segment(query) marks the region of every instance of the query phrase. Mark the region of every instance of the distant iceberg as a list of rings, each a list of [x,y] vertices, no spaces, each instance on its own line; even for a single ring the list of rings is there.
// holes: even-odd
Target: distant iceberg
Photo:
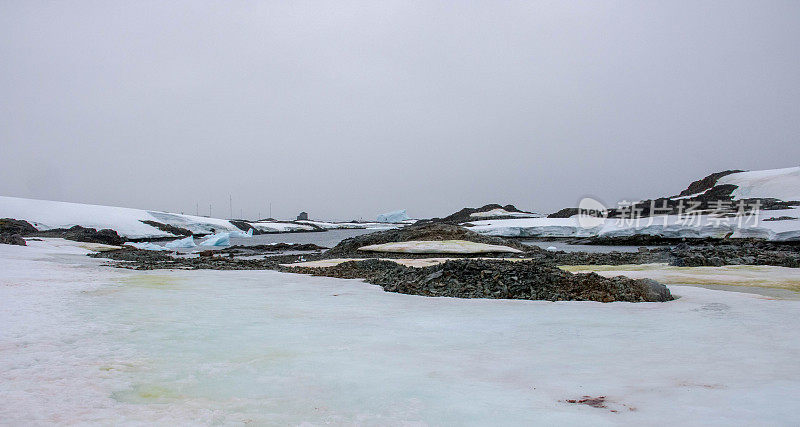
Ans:
[[[243,238],[252,237],[253,235],[253,228],[250,228],[246,233],[240,230],[234,230],[229,233],[230,237]]]
[[[134,247],[138,249],[146,250],[159,251],[163,251],[168,250],[167,248],[150,242],[126,242],[125,245]]]
[[[188,237],[181,239],[171,241],[165,244],[165,247],[170,249],[183,248],[191,248],[196,247],[193,236],[188,236]]]
[[[226,232],[214,234],[209,237],[204,241],[199,244],[202,246],[230,246],[230,233]]]
[[[377,222],[386,223],[398,223],[410,219],[405,209],[399,210],[387,213],[379,214],[377,217]]]

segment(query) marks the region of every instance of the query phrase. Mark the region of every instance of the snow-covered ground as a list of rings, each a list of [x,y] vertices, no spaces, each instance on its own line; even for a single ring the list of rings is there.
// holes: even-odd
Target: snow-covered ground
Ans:
[[[669,286],[680,299],[667,303],[626,303],[558,302],[433,298],[388,293],[360,281],[304,276],[268,271],[131,271],[101,267],[102,261],[82,256],[87,251],[76,243],[48,239],[25,248],[0,244],[0,418],[3,424],[216,424],[505,425],[656,425],[796,425],[800,387],[800,331],[794,327],[800,302],[683,286]],[[566,402],[584,396],[606,396],[606,409]]]
[[[602,220],[600,225],[587,227],[581,225],[577,216],[569,218],[528,218],[475,221],[467,223],[471,230],[490,236],[515,237],[589,237],[593,236],[614,237],[641,235],[658,235],[671,238],[698,238],[707,237],[722,238],[729,234],[734,238],[754,237],[777,241],[800,240],[800,208],[779,210],[761,211],[760,217],[740,222],[730,218],[722,218],[708,214],[699,215],[693,218],[674,215],[646,217],[635,220],[608,219]],[[795,219],[775,221],[763,221],[767,218],[786,216]]]
[[[800,201],[800,167],[792,167],[788,168],[743,172],[728,175],[721,178],[717,181],[717,185],[733,184],[739,187],[733,193],[734,199],[761,198],[774,198],[786,201]]]
[[[313,231],[316,229],[309,225],[299,224],[291,222],[270,221],[266,222],[256,222],[248,223],[261,232],[273,233],[307,231]]]
[[[361,251],[393,253],[434,254],[472,254],[495,253],[521,253],[521,250],[502,245],[496,245],[460,240],[446,240],[442,241],[412,241],[394,242],[364,246],[357,249]]]
[[[39,230],[45,230],[59,228],[67,228],[77,225],[95,229],[109,228],[117,231],[121,236],[133,239],[169,237],[178,237],[173,234],[165,232],[141,221],[153,221],[187,229],[196,234],[211,234],[215,232],[237,232],[242,231],[228,220],[156,211],[117,207],[20,198],[0,196],[0,218],[10,218],[26,220]],[[263,221],[246,223],[262,232],[273,233],[305,231],[315,231],[314,226],[285,221]],[[357,228],[344,226],[338,227],[333,223],[326,223],[332,226],[323,228]]]
[[[26,220],[38,229],[43,230],[58,228],[67,228],[77,225],[95,229],[109,228],[115,230],[122,236],[134,239],[140,238],[175,237],[171,234],[140,221],[154,221],[188,229],[194,233],[203,234],[210,234],[212,229],[219,231],[231,231],[239,229],[227,220],[171,213],[119,207],[30,199],[0,196],[0,218],[10,218]]]
[[[577,218],[515,218],[510,219],[472,221],[465,224],[471,230],[484,235],[510,237],[587,237],[596,235],[603,226],[589,227],[582,227],[578,222]]]
[[[636,219],[614,219],[598,220],[597,224],[580,224],[577,216],[570,218],[522,218],[474,221],[467,223],[473,231],[487,235],[509,237],[616,237],[638,235],[658,235],[671,238],[724,237],[730,234],[734,238],[754,237],[777,241],[800,240],[800,208],[776,210],[761,210],[757,216],[743,216],[741,221],[734,218],[715,216],[712,211],[694,215],[665,215]],[[733,191],[734,200],[749,198],[773,198],[786,201],[800,201],[800,167],[736,173],[719,178],[717,185],[731,184],[739,187]],[[763,221],[766,219],[784,217],[795,219],[775,221]],[[692,196],[674,197],[674,199],[684,199]]]

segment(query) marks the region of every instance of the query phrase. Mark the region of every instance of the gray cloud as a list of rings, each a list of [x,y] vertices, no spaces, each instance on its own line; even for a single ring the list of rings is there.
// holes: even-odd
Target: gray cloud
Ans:
[[[467,205],[501,202],[546,212],[574,204],[586,193],[611,201],[676,193],[691,180],[724,168],[762,169],[797,165],[800,158],[800,50],[800,2],[196,2],[5,2],[0,5],[0,194],[189,212],[215,205],[215,215],[228,216],[228,194],[233,195],[235,216],[266,216],[271,201],[275,217],[289,217],[304,209],[313,217],[347,219],[405,207],[412,216],[441,216]]]

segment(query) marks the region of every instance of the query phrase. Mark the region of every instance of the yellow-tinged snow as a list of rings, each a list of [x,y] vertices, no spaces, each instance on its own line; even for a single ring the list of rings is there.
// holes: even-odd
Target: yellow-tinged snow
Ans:
[[[664,264],[642,264],[640,265],[583,265],[563,266],[559,268],[573,272],[594,272],[607,277],[622,275],[632,278],[650,278],[666,284],[718,285],[733,286],[754,286],[774,288],[800,292],[800,269],[776,266],[764,266],[734,265],[715,267],[677,267]]]
[[[502,245],[496,245],[460,240],[445,240],[441,241],[416,241],[394,242],[382,244],[370,245],[358,248],[361,251],[397,253],[428,254],[470,254],[493,253],[522,253],[521,250]]]

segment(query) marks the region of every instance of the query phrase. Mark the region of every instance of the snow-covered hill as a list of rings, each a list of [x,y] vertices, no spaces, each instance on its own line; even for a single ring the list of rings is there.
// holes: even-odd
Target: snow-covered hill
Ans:
[[[722,238],[727,236],[737,238],[752,237],[778,241],[800,240],[800,203],[772,203],[777,209],[762,209],[755,214],[749,212],[747,216],[734,217],[730,210],[735,210],[737,201],[750,200],[762,207],[770,205],[766,199],[776,199],[783,202],[800,201],[800,166],[780,169],[732,173],[721,177],[704,189],[694,194],[657,199],[674,205],[682,201],[688,202],[702,200],[706,208],[713,204],[708,195],[716,195],[730,207],[728,212],[715,212],[710,209],[705,209],[692,216],[674,214],[650,215],[636,220],[621,218],[607,218],[591,224],[580,224],[577,216],[566,218],[527,218],[475,221],[467,223],[471,230],[487,235],[510,237],[618,237],[638,235],[650,235],[671,238]]]
[[[201,235],[229,231],[241,231],[230,221],[223,219],[119,207],[41,200],[0,196],[0,218],[13,218],[27,221],[40,230],[67,228],[77,225],[89,228],[101,229],[106,228],[115,230],[120,236],[130,239],[140,239],[170,237],[177,237],[176,235],[145,223],[145,221],[169,225],[186,229],[195,234]],[[320,230],[314,226],[290,222],[270,221],[244,222],[260,232],[270,233]]]

